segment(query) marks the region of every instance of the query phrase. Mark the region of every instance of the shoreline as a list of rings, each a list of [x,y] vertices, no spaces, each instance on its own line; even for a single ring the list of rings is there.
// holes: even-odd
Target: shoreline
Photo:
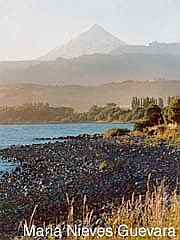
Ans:
[[[163,141],[158,146],[147,145],[144,138],[140,137],[134,137],[126,135],[115,139],[106,139],[88,135],[81,138],[76,137],[72,139],[60,142],[21,146],[12,146],[6,149],[0,150],[0,155],[5,158],[14,158],[19,165],[12,174],[5,174],[0,181],[1,196],[2,200],[13,206],[15,212],[20,208],[18,219],[28,218],[31,214],[35,205],[39,205],[37,214],[37,218],[41,218],[45,221],[58,215],[57,211],[61,211],[66,217],[67,206],[66,201],[66,193],[70,199],[74,198],[77,207],[82,204],[84,196],[87,195],[88,206],[97,209],[97,217],[99,217],[98,209],[109,204],[118,204],[124,195],[127,200],[131,194],[135,192],[135,196],[144,195],[147,190],[147,182],[151,174],[150,189],[154,189],[154,185],[160,184],[165,178],[169,186],[169,192],[173,191],[176,187],[179,156],[179,150]],[[12,224],[17,225],[17,214],[12,216]],[[7,225],[12,227],[7,218],[3,218]],[[42,213],[46,212],[45,217]]]
[[[2,124],[0,121],[0,125],[28,125],[52,125],[67,124],[67,125],[70,124],[133,124],[136,122],[122,122],[114,121],[110,122],[106,121],[83,121],[81,122],[16,122],[18,123],[12,122],[13,123],[9,122],[10,123],[6,122],[2,122]]]

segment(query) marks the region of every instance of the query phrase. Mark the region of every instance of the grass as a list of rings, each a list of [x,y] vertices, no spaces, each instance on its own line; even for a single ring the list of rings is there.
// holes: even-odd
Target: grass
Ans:
[[[135,197],[133,194],[130,200],[126,201],[123,198],[121,204],[117,207],[115,207],[111,215],[105,214],[104,217],[107,226],[111,227],[113,230],[117,229],[119,225],[126,224],[129,228],[140,227],[150,228],[157,227],[164,228],[168,228],[172,227],[176,229],[176,237],[170,238],[168,236],[164,237],[135,237],[131,237],[123,238],[119,236],[106,237],[100,238],[104,240],[109,239],[117,240],[122,239],[132,240],[133,239],[140,240],[144,239],[145,240],[150,239],[155,240],[162,239],[166,240],[173,239],[180,240],[180,205],[178,197],[175,191],[171,194],[167,202],[167,186],[166,188],[163,183],[158,188],[154,188],[154,192],[147,191],[145,196],[141,196]],[[90,212],[86,203],[86,197],[84,197],[81,212],[82,210],[82,218],[81,220],[84,226],[90,227],[92,224],[94,214],[92,209]],[[75,217],[74,214],[74,200],[69,200],[67,195],[67,200],[69,207],[69,212],[67,222],[68,224],[73,226]],[[21,222],[20,228],[25,224],[29,227],[34,223],[34,217],[36,213],[37,207],[36,206],[28,222],[27,220]],[[93,240],[100,239],[97,237],[87,237],[88,240],[95,239]],[[85,239],[82,237],[76,238],[75,236],[67,239]],[[48,240],[55,240],[54,236],[49,236]],[[20,238],[23,240],[31,240],[31,238]]]

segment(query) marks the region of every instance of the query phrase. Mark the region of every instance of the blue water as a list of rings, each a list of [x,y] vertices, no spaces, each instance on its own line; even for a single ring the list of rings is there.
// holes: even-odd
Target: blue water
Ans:
[[[0,158],[0,176],[2,176],[5,172],[9,172],[13,171],[16,167],[16,164],[14,162],[10,162],[3,160]]]
[[[5,148],[12,145],[20,145],[38,143],[43,142],[41,141],[36,141],[35,138],[39,138],[44,137],[44,138],[53,137],[58,137],[62,136],[62,137],[71,135],[72,136],[76,136],[80,134],[86,133],[88,134],[101,133],[109,129],[114,128],[124,128],[133,129],[133,124],[117,124],[107,123],[103,124],[99,123],[82,123],[78,124],[48,124],[26,125],[0,125],[0,148]]]
[[[0,149],[8,147],[12,145],[17,145],[36,144],[46,142],[44,141],[36,141],[35,138],[38,138],[45,137],[43,138],[61,137],[72,135],[70,136],[76,136],[80,134],[86,133],[88,134],[101,133],[109,129],[116,128],[127,128],[131,130],[133,129],[133,124],[120,124],[104,123],[106,124],[98,123],[82,123],[78,124],[48,124],[26,125],[0,125]],[[13,164],[6,161],[2,161],[0,157],[0,176],[2,171],[3,172],[9,171],[13,168]]]

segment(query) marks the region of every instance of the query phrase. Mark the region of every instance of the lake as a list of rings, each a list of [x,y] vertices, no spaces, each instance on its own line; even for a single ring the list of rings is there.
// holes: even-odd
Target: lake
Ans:
[[[26,125],[0,125],[0,148],[5,148],[12,145],[18,145],[42,143],[42,141],[36,141],[35,138],[39,138],[43,137],[46,138],[51,137],[70,136],[68,135],[75,136],[85,133],[90,134],[101,133],[109,129],[114,128],[127,128],[131,130],[133,129],[133,124],[123,124],[103,123],[81,123],[77,124],[44,124],[30,125],[32,124]]]
[[[0,125],[0,148],[4,148],[8,147],[12,145],[18,145],[35,144],[42,143],[48,141],[36,141],[35,138],[45,138],[60,137],[60,136],[64,137],[69,135],[74,136],[85,133],[90,134],[101,133],[109,129],[116,128],[127,128],[131,130],[133,129],[133,124],[129,124],[101,123],[76,123],[74,124],[39,124],[17,125]],[[6,171],[12,168],[12,164],[5,161],[5,162],[0,159],[0,171]]]

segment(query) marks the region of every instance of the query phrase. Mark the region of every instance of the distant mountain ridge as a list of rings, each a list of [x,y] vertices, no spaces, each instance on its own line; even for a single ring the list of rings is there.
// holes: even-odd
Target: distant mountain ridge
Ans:
[[[99,25],[95,24],[87,31],[80,34],[80,35],[73,39],[68,43],[62,46],[56,48],[46,54],[38,59],[42,61],[52,61],[56,60],[60,58],[70,59],[80,57],[84,55],[101,54],[119,55],[126,54],[139,54],[162,55],[180,55],[180,43],[165,43],[153,42],[148,45],[129,45],[125,43],[125,42],[114,36]]]
[[[89,55],[98,53],[103,54],[107,54],[111,52],[113,50],[121,46],[122,45],[126,45],[126,43],[120,40],[116,37],[102,28],[102,27],[96,24],[95,23],[88,31],[84,32],[74,39],[72,40],[67,44],[60,47],[58,47],[54,49],[44,56],[40,58],[40,60],[49,61],[53,61],[60,57],[62,58],[66,58],[68,59],[78,57],[84,55]]]
[[[32,61],[8,62],[0,62],[0,83],[9,83],[13,84],[20,83],[24,83],[46,85],[89,85],[89,86],[105,84],[128,80],[152,80],[156,79],[171,80],[180,80],[180,73],[179,69],[180,63],[180,43],[162,43],[154,42],[146,46],[129,45],[115,37],[98,25],[93,25],[88,31],[84,32],[63,47],[57,48],[37,60]]]
[[[155,79],[176,80],[180,80],[180,73],[179,69],[180,63],[180,55],[175,56],[173,55],[166,55],[130,54],[124,54],[117,56],[95,54],[93,55],[88,55],[73,59],[58,59],[55,61],[45,61],[34,64],[32,63],[26,67],[13,68],[2,71],[0,69],[0,83],[26,83],[46,85],[87,85],[91,86],[95,85],[106,84],[112,82],[116,82],[128,80],[151,80]]]
[[[140,54],[159,55],[180,55],[180,43],[163,43],[153,42],[146,46],[144,45],[129,45],[121,46],[114,50],[109,54],[113,55],[132,54]]]

